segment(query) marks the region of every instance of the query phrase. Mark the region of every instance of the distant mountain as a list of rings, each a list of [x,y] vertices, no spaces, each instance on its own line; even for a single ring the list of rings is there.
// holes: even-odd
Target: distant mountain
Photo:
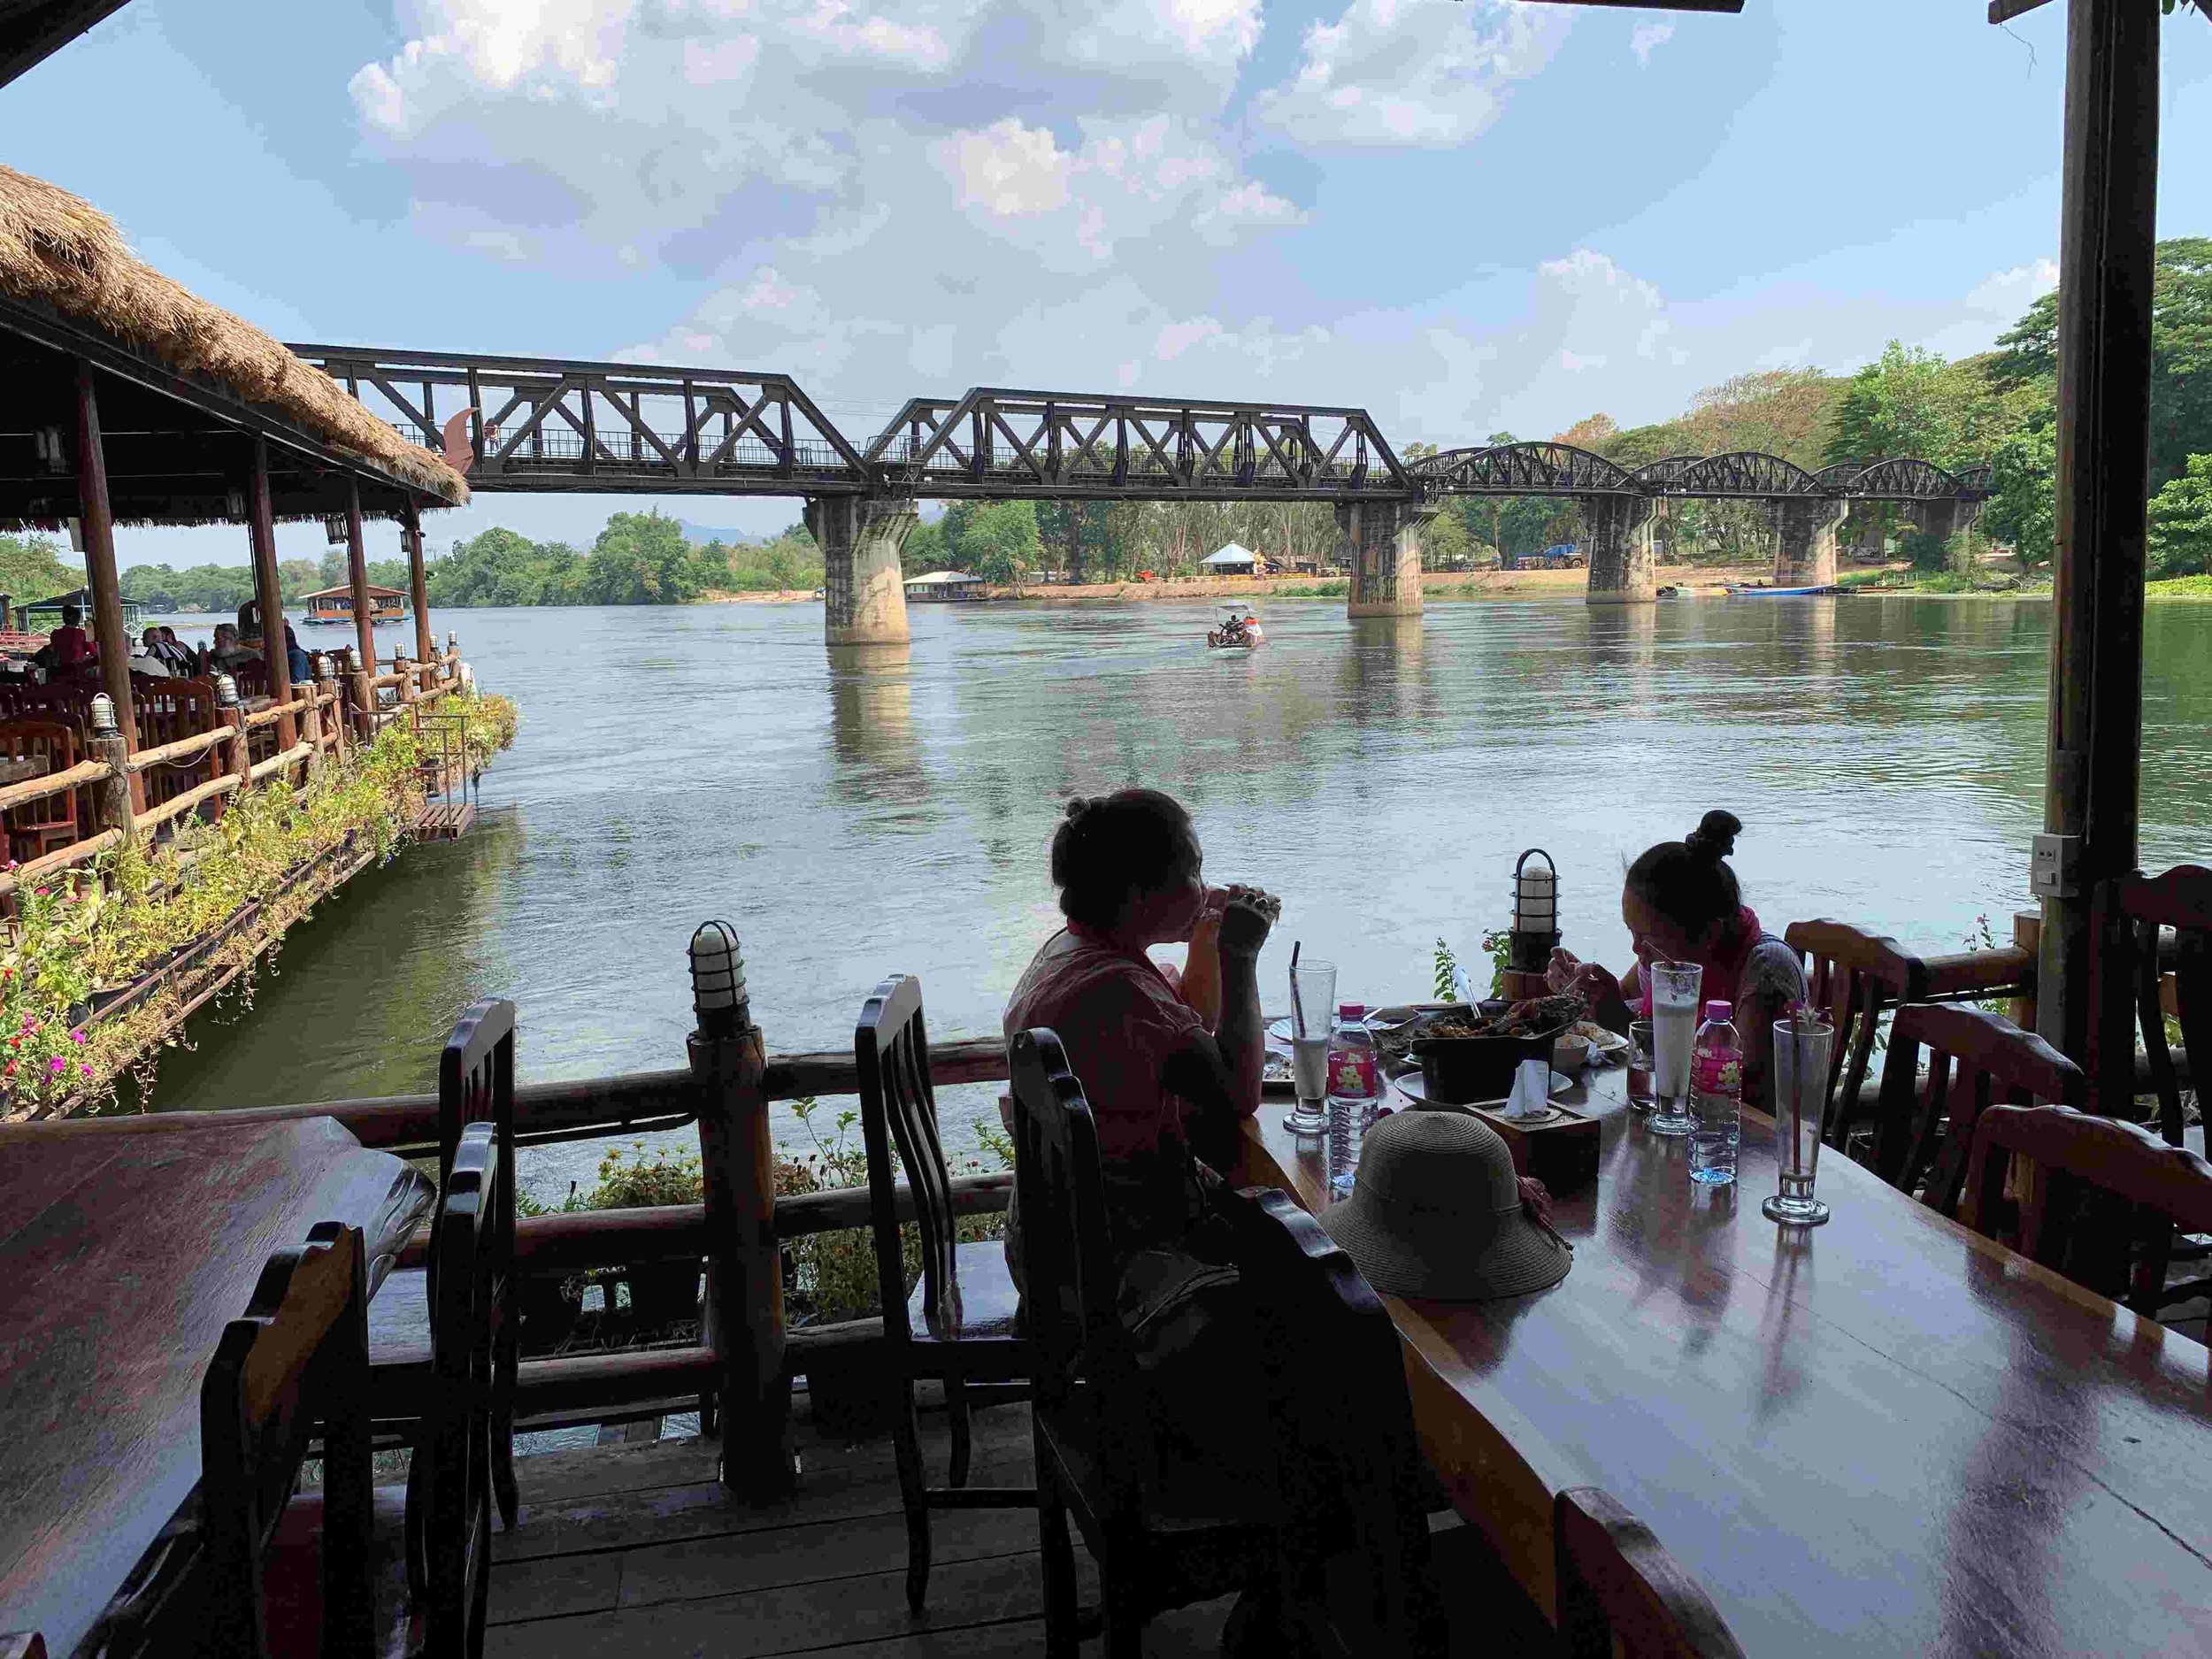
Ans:
[[[680,519],[679,525],[682,534],[688,541],[702,546],[718,541],[726,547],[762,545],[767,538],[731,529],[700,525]]]

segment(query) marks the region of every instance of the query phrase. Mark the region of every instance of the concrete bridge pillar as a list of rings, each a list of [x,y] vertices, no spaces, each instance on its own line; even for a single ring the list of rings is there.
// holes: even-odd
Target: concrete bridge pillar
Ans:
[[[1910,510],[1921,532],[1947,542],[1953,535],[1970,528],[1978,511],[1978,503],[1955,497],[1927,498],[1913,503]]]
[[[1837,531],[1847,510],[1847,503],[1839,496],[1786,497],[1774,503],[1778,544],[1773,581],[1777,587],[1833,586],[1837,580],[1839,563]]]
[[[1656,598],[1655,558],[1652,526],[1656,503],[1653,498],[1642,495],[1608,495],[1591,497],[1583,505],[1589,557],[1588,603],[1596,604],[1649,603]]]
[[[908,641],[910,635],[900,557],[904,541],[918,522],[918,510],[911,502],[874,500],[855,495],[808,497],[803,518],[825,558],[826,642],[832,645],[881,644]]]
[[[1347,612],[1349,617],[1420,615],[1423,609],[1419,527],[1438,511],[1441,503],[1400,502],[1340,503],[1335,509],[1339,537],[1339,564],[1351,572]]]

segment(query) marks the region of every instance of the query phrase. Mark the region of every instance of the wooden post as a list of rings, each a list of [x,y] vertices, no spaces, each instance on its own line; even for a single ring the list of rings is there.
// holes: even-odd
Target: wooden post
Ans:
[[[318,692],[330,698],[328,716],[330,725],[329,738],[333,759],[342,764],[345,756],[348,718],[345,697],[342,692],[336,667],[327,657],[318,658],[322,672],[319,677]]]
[[[2034,956],[2039,956],[2042,925],[2041,914],[2035,910],[2016,912],[2014,918],[2013,941],[2015,947]],[[2037,1030],[2039,998],[2035,989],[2032,988],[2024,995],[2015,999],[2008,1014],[2015,1025],[2026,1031]]]
[[[302,689],[306,705],[300,718],[299,736],[308,748],[305,770],[306,780],[311,782],[321,773],[324,761],[322,727],[318,699],[320,687],[319,682],[311,676]]]
[[[237,695],[234,679],[228,681],[229,695],[227,699],[220,692],[225,681],[219,681],[219,718],[226,719],[231,729],[228,770],[237,780],[239,787],[227,803],[221,796],[215,799],[213,817],[219,818],[229,804],[241,799],[250,780],[250,762],[245,710]]]
[[[263,649],[272,698],[280,705],[289,701],[292,694],[274,533],[266,440],[257,434],[254,439],[252,472],[249,496],[249,525],[254,566],[257,596],[262,618]],[[288,750],[297,741],[295,718],[289,714],[280,717],[276,727],[279,749]]]
[[[2092,1061],[2093,1026],[2117,1042],[2128,1019],[2126,976],[2107,976],[2115,991],[2109,1009],[2091,1010],[2091,908],[2096,885],[2132,870],[2138,855],[2142,641],[2158,135],[2159,10],[2148,0],[2070,0],[2063,153],[2056,446],[2055,541],[2045,830],[2065,839],[2063,893],[2043,900],[2037,1014],[2040,1033],[2080,1064]]]
[[[435,649],[430,621],[426,591],[426,575],[419,511],[411,495],[407,500],[403,510],[403,532],[410,565],[411,601],[414,612],[416,645],[415,658],[419,662],[431,660]]]
[[[698,1118],[710,1257],[703,1340],[722,1358],[718,1407],[722,1434],[721,1479],[749,1499],[768,1500],[787,1495],[795,1485],[787,1385],[782,1371],[786,1342],[781,1263],[774,1222],[774,1160],[763,1078],[764,1061],[762,1034],[752,1023],[736,935],[725,923],[710,922],[696,930],[689,949],[697,1028],[687,1044],[690,1066],[701,1093]]]
[[[373,615],[368,594],[363,523],[357,480],[348,478],[347,529],[349,572],[359,657],[359,666],[370,675],[376,673],[376,662],[373,634]]]
[[[115,829],[127,843],[134,837],[134,794],[128,764],[132,749],[123,734],[113,723],[104,726],[98,722],[99,704],[95,704],[96,718],[88,743],[88,758],[108,764],[112,773],[93,792],[97,830]]]
[[[129,670],[130,644],[126,633],[116,562],[112,518],[93,368],[87,359],[77,361],[78,444],[77,465],[87,580],[92,597],[94,637],[97,645],[104,688],[114,704],[118,728],[129,752],[138,748],[134,703]],[[134,808],[143,803],[142,783],[133,774],[129,786]]]
[[[363,746],[373,742],[378,732],[377,714],[379,704],[376,688],[373,683],[373,669],[363,664],[358,655],[349,648],[348,651],[349,692],[356,715],[355,736]]]
[[[397,689],[397,700],[402,708],[416,701],[419,690],[415,677],[415,666],[403,650],[396,652],[392,669],[402,676]]]

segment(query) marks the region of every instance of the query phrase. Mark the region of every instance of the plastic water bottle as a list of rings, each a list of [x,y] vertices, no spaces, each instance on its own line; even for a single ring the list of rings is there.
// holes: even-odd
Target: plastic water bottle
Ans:
[[[1364,1021],[1364,1004],[1341,1002],[1331,1034],[1326,1062],[1329,1176],[1332,1194],[1340,1199],[1352,1191],[1362,1138],[1382,1104],[1382,1082],[1376,1044]]]
[[[1695,1035],[1692,1058],[1690,1176],[1694,1182],[1709,1185],[1729,1184],[1736,1180],[1740,1131],[1742,1045],[1732,1020],[1732,1004],[1717,1000],[1706,1002],[1705,1019]]]

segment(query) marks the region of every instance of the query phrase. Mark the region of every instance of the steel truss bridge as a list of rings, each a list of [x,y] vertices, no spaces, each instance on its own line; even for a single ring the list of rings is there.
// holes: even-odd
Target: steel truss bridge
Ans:
[[[864,447],[850,442],[789,376],[642,365],[301,344],[290,349],[328,373],[411,440],[445,455],[479,491],[629,493],[991,499],[1425,503],[1455,495],[1767,501],[1979,502],[1990,493],[1986,465],[1953,472],[1904,457],[1808,472],[1781,457],[1750,452],[1668,457],[1633,470],[1577,447],[1548,442],[1459,449],[1403,461],[1363,409],[975,388],[959,399],[914,398]]]

